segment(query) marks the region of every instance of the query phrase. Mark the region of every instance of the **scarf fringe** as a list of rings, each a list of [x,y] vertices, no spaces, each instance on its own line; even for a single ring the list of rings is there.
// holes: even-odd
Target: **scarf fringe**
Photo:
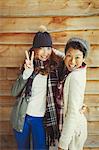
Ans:
[[[60,140],[59,139],[59,135],[60,137],[59,131],[56,125],[55,127],[54,125],[53,130],[51,127],[47,127],[46,132],[46,144],[49,146],[47,147],[52,146],[56,146],[56,141]]]

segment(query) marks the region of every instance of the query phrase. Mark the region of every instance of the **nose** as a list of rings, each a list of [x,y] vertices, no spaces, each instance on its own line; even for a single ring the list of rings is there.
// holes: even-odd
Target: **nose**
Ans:
[[[47,55],[49,54],[49,50],[46,48],[45,47],[43,52],[45,52],[42,54]]]
[[[46,49],[44,49],[43,54],[46,55],[48,53]]]
[[[44,49],[45,54],[48,50],[46,49]]]
[[[73,58],[71,58],[71,64],[74,65],[75,65],[75,59]]]

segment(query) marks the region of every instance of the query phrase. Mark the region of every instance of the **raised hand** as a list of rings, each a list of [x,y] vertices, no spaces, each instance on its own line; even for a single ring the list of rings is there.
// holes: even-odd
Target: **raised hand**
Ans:
[[[32,51],[32,54],[30,59],[29,60],[29,55],[27,51],[25,51],[26,58],[24,66],[25,70],[27,69],[31,69],[34,70],[33,62],[34,58],[34,51]]]

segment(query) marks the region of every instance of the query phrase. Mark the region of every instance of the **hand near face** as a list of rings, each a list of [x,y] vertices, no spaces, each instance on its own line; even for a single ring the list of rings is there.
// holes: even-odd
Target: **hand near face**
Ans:
[[[32,51],[31,59],[30,57],[29,59],[29,55],[27,51],[25,51],[26,58],[24,66],[25,70],[28,69],[30,69],[34,70],[33,62],[34,58],[34,51]]]

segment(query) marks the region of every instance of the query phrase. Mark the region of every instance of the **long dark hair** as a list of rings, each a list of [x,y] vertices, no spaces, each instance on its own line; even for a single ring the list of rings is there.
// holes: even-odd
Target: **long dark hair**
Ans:
[[[58,56],[52,51],[52,52],[48,60],[44,61],[44,62],[40,60],[34,56],[34,63],[33,61],[34,67],[34,71],[39,71],[43,74],[48,74],[52,71],[56,69],[56,68],[62,60],[63,59]],[[33,49],[32,47],[29,51],[29,57],[31,58],[32,53]],[[44,67],[45,68],[41,68],[41,64],[39,63],[43,63]]]

